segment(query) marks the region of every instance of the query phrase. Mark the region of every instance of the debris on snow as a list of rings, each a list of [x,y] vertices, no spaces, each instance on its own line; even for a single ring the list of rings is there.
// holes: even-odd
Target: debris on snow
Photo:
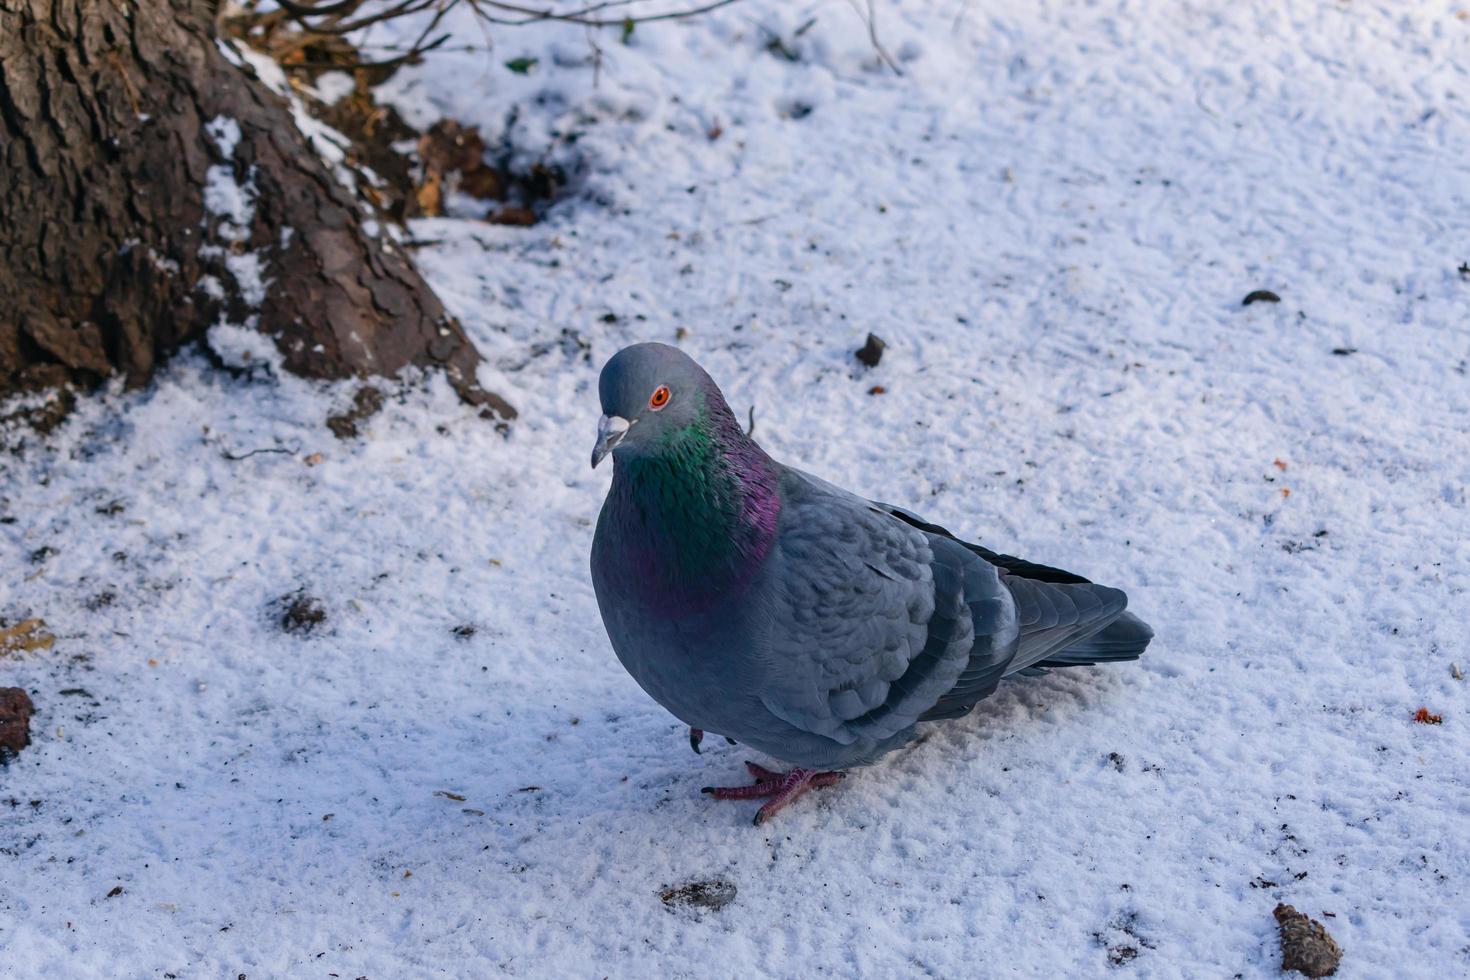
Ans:
[[[660,893],[660,900],[672,910],[692,910],[719,911],[733,902],[737,893],[737,888],[734,883],[722,878],[713,878],[705,880],[695,880],[680,886],[667,888]]]
[[[384,400],[382,392],[371,384],[360,387],[354,396],[352,409],[330,416],[326,421],[327,426],[337,438],[345,440],[357,437],[359,433],[358,424],[378,413],[383,408]]]
[[[319,599],[302,591],[282,597],[279,602],[285,607],[280,619],[280,626],[285,632],[301,635],[310,635],[326,618],[326,612]]]
[[[46,622],[38,617],[21,621],[13,626],[0,629],[0,654],[13,653],[24,653],[50,649],[54,645],[55,637],[46,628]]]
[[[0,763],[4,762],[30,744],[29,722],[35,710],[33,702],[25,690],[13,687],[0,688]]]
[[[869,333],[863,346],[854,353],[859,361],[869,368],[876,367],[879,363],[886,347],[886,342],[874,334]]]
[[[1343,950],[1320,923],[1286,903],[1279,903],[1273,913],[1279,926],[1283,971],[1297,971],[1308,977],[1317,978],[1334,975],[1343,955]]]

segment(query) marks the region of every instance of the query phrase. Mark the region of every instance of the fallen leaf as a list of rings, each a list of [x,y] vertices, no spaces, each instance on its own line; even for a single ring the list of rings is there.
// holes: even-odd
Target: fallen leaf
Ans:
[[[870,388],[867,393],[870,395],[880,395],[886,393],[886,387],[879,385],[877,385]]]
[[[54,645],[55,637],[45,629],[46,624],[42,619],[35,618],[22,621],[14,626],[0,630],[0,653],[21,652],[29,652],[49,649]]]
[[[119,885],[109,891],[106,896],[108,898],[112,898],[124,893],[124,888]]]
[[[1280,490],[1280,492],[1283,498],[1289,498],[1291,494],[1291,489],[1282,487]]]
[[[323,457],[321,453],[314,453],[304,458],[305,465],[314,466],[319,464],[323,461]]]
[[[504,63],[506,67],[514,73],[525,75],[538,64],[539,59],[532,57],[520,57]]]
[[[438,216],[443,214],[443,196],[441,186],[441,178],[436,174],[431,174],[415,189],[415,199],[421,213],[426,216]]]
[[[1413,714],[1413,721],[1423,724],[1442,724],[1443,719],[1442,715],[1430,713],[1427,707],[1421,707]]]
[[[1279,458],[1273,459],[1273,464],[1279,471],[1286,471],[1289,465],[1283,460]]]
[[[435,791],[434,795],[446,798],[455,801],[462,802],[466,800],[466,797],[462,795],[448,791],[444,791]]]
[[[528,227],[534,225],[537,220],[535,212],[527,207],[516,205],[508,205],[488,215],[485,220],[491,224],[522,227]]]

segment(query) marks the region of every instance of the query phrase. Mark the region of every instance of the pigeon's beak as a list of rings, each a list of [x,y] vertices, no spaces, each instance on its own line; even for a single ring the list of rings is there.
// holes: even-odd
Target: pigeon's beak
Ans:
[[[594,469],[624,438],[631,424],[628,420],[618,416],[600,416],[598,427],[598,437],[591,458],[591,464]]]

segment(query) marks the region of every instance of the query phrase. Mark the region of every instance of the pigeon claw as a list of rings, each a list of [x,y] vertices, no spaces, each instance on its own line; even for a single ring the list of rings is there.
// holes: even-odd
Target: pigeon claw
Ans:
[[[755,782],[750,785],[735,787],[705,787],[700,791],[717,799],[739,799],[770,798],[754,815],[753,823],[759,826],[770,820],[775,814],[809,789],[831,786],[845,778],[845,773],[798,768],[785,773],[770,770],[748,760],[745,764]]]

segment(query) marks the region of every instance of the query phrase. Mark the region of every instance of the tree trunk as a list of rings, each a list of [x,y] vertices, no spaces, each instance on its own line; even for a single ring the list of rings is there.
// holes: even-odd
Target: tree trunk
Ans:
[[[65,382],[89,385],[116,371],[140,385],[167,354],[222,321],[256,327],[274,340],[290,372],[320,378],[395,374],[407,366],[442,367],[460,395],[509,419],[515,410],[474,380],[479,354],[397,245],[372,233],[361,209],[296,127],[288,104],[241,66],[216,35],[210,0],[0,0],[0,393]]]

